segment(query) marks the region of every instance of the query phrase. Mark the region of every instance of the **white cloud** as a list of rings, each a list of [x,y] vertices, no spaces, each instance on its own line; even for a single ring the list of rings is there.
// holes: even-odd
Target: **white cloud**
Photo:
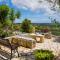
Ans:
[[[22,8],[26,10],[26,9],[30,9],[30,10],[34,11],[38,10],[43,9],[48,13],[50,14],[51,12],[52,14],[56,12],[53,11],[53,9],[58,9],[59,6],[57,4],[53,7],[55,8],[52,8],[55,1],[56,0],[12,0],[12,3],[19,8]]]

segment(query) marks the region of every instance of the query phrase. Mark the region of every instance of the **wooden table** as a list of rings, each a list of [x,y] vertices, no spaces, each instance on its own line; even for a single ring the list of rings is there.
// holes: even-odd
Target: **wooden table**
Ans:
[[[36,45],[36,40],[28,37],[25,37],[17,35],[16,36],[8,37],[4,39],[10,39],[8,40],[12,43],[13,42],[14,43],[18,43],[19,46],[21,46],[29,48],[34,48]]]

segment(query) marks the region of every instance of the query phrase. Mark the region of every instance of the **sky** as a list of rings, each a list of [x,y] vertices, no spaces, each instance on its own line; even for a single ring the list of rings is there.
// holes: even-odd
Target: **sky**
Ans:
[[[53,21],[53,19],[55,19],[60,22],[60,12],[58,8],[59,7],[56,3],[56,6],[53,8],[57,10],[55,10],[54,11],[52,7],[54,2],[52,3],[50,3],[46,0],[0,0],[0,5],[3,1],[4,4],[6,4],[12,8],[13,8],[20,11],[21,13],[21,17],[19,19],[15,19],[15,23],[20,23],[26,18],[32,21],[32,23],[50,23],[51,21],[52,20],[48,18],[51,17]],[[54,0],[52,0],[52,1],[53,1]]]

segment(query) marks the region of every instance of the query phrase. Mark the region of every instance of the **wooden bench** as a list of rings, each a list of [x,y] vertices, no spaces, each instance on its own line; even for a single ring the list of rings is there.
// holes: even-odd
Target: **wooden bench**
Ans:
[[[10,60],[12,59],[13,55],[13,53],[12,52],[16,50],[18,54],[17,47],[18,49],[18,44],[11,44],[8,39],[0,39],[0,45],[4,46],[10,49],[11,51],[10,56]],[[19,57],[19,54],[18,55]]]

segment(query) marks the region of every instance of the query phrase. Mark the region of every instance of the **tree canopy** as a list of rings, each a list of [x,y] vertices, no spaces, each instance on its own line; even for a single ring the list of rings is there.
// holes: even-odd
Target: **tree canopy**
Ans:
[[[8,31],[11,27],[11,30],[13,30],[12,27],[13,27],[13,23],[15,19],[20,17],[20,13],[17,9],[16,11],[8,6],[6,5],[0,5],[0,32],[1,32],[0,36],[8,33],[4,33],[6,32],[4,31],[8,32]],[[19,12],[19,13],[18,14],[18,12]]]
[[[1,5],[0,8],[0,21],[3,25],[3,23],[7,18],[9,11],[9,7],[6,5]]]
[[[31,20],[25,19],[24,20],[21,25],[22,32],[26,32],[29,33],[33,31],[33,27],[31,23]]]
[[[15,10],[6,5],[0,5],[0,23],[4,25],[5,27],[5,23],[8,25],[10,25],[10,22],[12,24],[14,22],[15,18],[19,18],[20,16],[20,12],[18,11],[15,12]]]

